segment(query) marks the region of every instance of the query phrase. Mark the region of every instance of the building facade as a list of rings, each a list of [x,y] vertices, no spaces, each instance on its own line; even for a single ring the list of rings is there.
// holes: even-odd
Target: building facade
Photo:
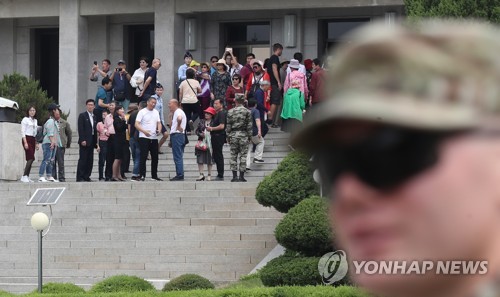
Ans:
[[[258,0],[251,1],[195,0],[137,0],[133,1],[115,0],[11,0],[0,2],[0,75],[16,72],[41,81],[42,87],[61,104],[62,110],[71,112],[69,121],[74,124],[78,113],[83,111],[85,99],[95,97],[96,85],[88,79],[93,62],[108,58],[114,67],[119,59],[127,60],[127,70],[132,73],[139,65],[139,56],[160,57],[162,64],[157,76],[166,89],[166,98],[174,93],[177,68],[182,64],[185,51],[189,50],[197,61],[208,61],[212,55],[221,56],[226,47],[230,47],[243,65],[246,53],[253,52],[262,60],[270,56],[272,44],[279,42],[285,46],[282,58],[291,59],[294,52],[302,52],[305,58],[324,57],[329,49],[342,42],[344,33],[363,23],[378,19],[384,19],[389,23],[404,14],[403,0],[297,0],[278,1]]]

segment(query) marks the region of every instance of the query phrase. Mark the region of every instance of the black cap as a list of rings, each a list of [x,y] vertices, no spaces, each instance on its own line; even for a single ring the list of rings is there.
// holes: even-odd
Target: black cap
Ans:
[[[47,110],[50,111],[60,108],[58,107],[60,106],[54,103],[50,103],[48,106]]]

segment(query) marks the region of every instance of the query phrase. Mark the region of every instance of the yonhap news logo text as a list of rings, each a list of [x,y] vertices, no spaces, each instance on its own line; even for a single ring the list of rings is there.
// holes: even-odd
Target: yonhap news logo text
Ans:
[[[392,261],[367,261],[352,261],[351,269],[354,268],[351,274],[357,275],[362,274],[373,275],[377,274],[382,275],[422,275],[426,274],[441,275],[483,275],[488,273],[488,261],[483,260],[477,261],[452,260],[438,261],[400,261],[396,260]],[[333,284],[341,280],[347,275],[349,268],[346,251],[338,250],[326,254],[321,258],[318,264],[318,269],[324,284]]]

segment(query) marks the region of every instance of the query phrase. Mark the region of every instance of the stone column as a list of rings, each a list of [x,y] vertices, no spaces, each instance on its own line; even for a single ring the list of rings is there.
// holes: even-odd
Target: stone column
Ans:
[[[71,112],[68,120],[74,129],[76,129],[76,122],[79,113],[84,110],[87,90],[88,71],[87,58],[88,45],[87,22],[86,18],[80,16],[79,10],[80,0],[60,0],[59,38],[59,101],[62,109],[66,112]]]
[[[164,95],[165,99],[173,98],[175,93],[175,82],[177,78],[177,69],[182,62],[184,42],[184,18],[175,13],[175,0],[155,0],[155,50],[155,57],[160,58],[162,62],[162,66],[158,73],[158,79],[163,85],[165,90]]]
[[[15,22],[14,19],[0,19],[0,40],[3,40],[0,44],[0,65],[3,65],[0,69],[0,80],[2,79],[4,74],[13,74],[15,67],[15,43],[14,26]]]

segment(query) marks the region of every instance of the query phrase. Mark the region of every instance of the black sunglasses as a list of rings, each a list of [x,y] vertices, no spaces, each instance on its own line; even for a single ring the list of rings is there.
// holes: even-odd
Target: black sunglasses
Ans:
[[[216,60],[212,60],[211,63],[216,63],[218,61]]]
[[[240,78],[234,77],[236,78],[232,78],[232,80],[238,80],[239,82]]]
[[[393,189],[413,177],[435,165],[439,158],[439,151],[442,141],[465,131],[443,132],[433,132],[387,127],[358,142],[345,146],[339,146],[331,145],[326,147],[314,156],[314,162],[320,173],[322,184],[329,188],[344,173],[351,173],[368,185],[377,189],[387,191]]]

